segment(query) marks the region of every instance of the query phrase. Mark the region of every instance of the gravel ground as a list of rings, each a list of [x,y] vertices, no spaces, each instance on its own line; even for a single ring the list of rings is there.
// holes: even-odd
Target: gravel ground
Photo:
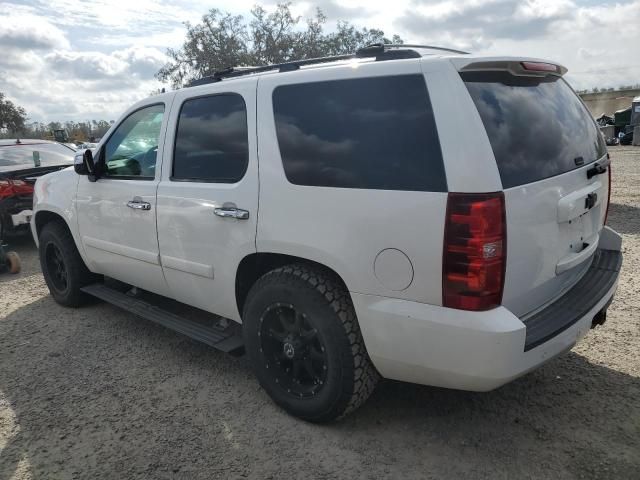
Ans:
[[[117,478],[349,478],[615,478],[640,479],[640,302],[637,295],[640,280],[633,274],[640,269],[640,147],[612,147],[614,186],[609,224],[624,235],[625,262],[617,296],[609,311],[608,324],[593,331],[574,350],[521,379],[490,393],[477,394],[384,381],[364,407],[339,423],[326,426],[310,425],[290,417],[274,406],[255,381],[245,359],[230,357],[107,305],[97,304],[78,310],[65,309],[52,302],[40,273],[35,248],[28,238],[14,245],[23,258],[24,272],[18,276],[0,275],[0,479]]]

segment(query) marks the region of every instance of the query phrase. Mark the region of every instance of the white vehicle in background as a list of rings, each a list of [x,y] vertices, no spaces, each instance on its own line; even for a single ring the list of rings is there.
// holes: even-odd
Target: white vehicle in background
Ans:
[[[82,151],[88,149],[94,150],[96,149],[98,145],[97,143],[86,142],[81,144],[76,147],[77,151]]]
[[[581,101],[562,78],[566,68],[542,60],[465,55],[443,49],[373,45],[353,55],[222,72],[177,91],[155,96],[132,106],[106,134],[95,152],[76,157],[76,168],[45,176],[36,182],[32,231],[39,246],[43,274],[56,302],[77,307],[90,294],[230,353],[245,350],[260,382],[277,404],[303,419],[320,422],[335,419],[359,407],[371,393],[380,377],[457,389],[487,391],[507,383],[571,348],[591,327],[603,322],[615,291],[621,263],[621,236],[606,226],[611,176],[608,155],[598,128]]]

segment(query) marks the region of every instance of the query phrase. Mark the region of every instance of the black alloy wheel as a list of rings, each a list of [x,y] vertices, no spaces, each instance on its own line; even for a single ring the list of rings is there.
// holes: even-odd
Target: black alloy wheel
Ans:
[[[276,381],[287,393],[302,398],[313,397],[321,390],[326,380],[327,366],[326,350],[318,331],[313,325],[313,321],[291,304],[275,303],[266,308],[260,319],[260,328],[259,332],[261,349],[267,368],[273,369]]]
[[[45,260],[52,284],[56,290],[61,293],[65,292],[67,289],[69,284],[67,268],[64,259],[60,250],[53,242],[46,245],[45,256]]]

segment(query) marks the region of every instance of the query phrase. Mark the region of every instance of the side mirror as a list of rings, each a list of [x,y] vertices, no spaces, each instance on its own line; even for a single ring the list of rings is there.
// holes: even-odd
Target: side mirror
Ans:
[[[83,162],[90,176],[91,175],[95,175],[95,165],[92,152],[91,149],[86,149],[83,154]]]
[[[74,157],[74,170],[80,175],[87,175],[89,180],[90,181],[94,182],[97,180],[96,169],[93,157],[93,153],[90,149],[86,149],[82,154],[79,154]]]
[[[88,175],[89,173],[87,170],[86,166],[85,166],[83,153],[77,153],[74,157],[74,168],[75,172],[79,175]]]

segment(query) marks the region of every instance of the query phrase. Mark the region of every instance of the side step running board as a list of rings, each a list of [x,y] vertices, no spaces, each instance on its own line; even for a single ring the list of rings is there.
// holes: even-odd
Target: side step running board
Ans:
[[[182,317],[146,301],[126,294],[101,283],[97,283],[80,288],[82,291],[145,319],[152,321],[177,332],[227,353],[238,354],[243,353],[243,341],[235,322],[229,321],[230,325],[226,328],[210,327],[196,321]]]

